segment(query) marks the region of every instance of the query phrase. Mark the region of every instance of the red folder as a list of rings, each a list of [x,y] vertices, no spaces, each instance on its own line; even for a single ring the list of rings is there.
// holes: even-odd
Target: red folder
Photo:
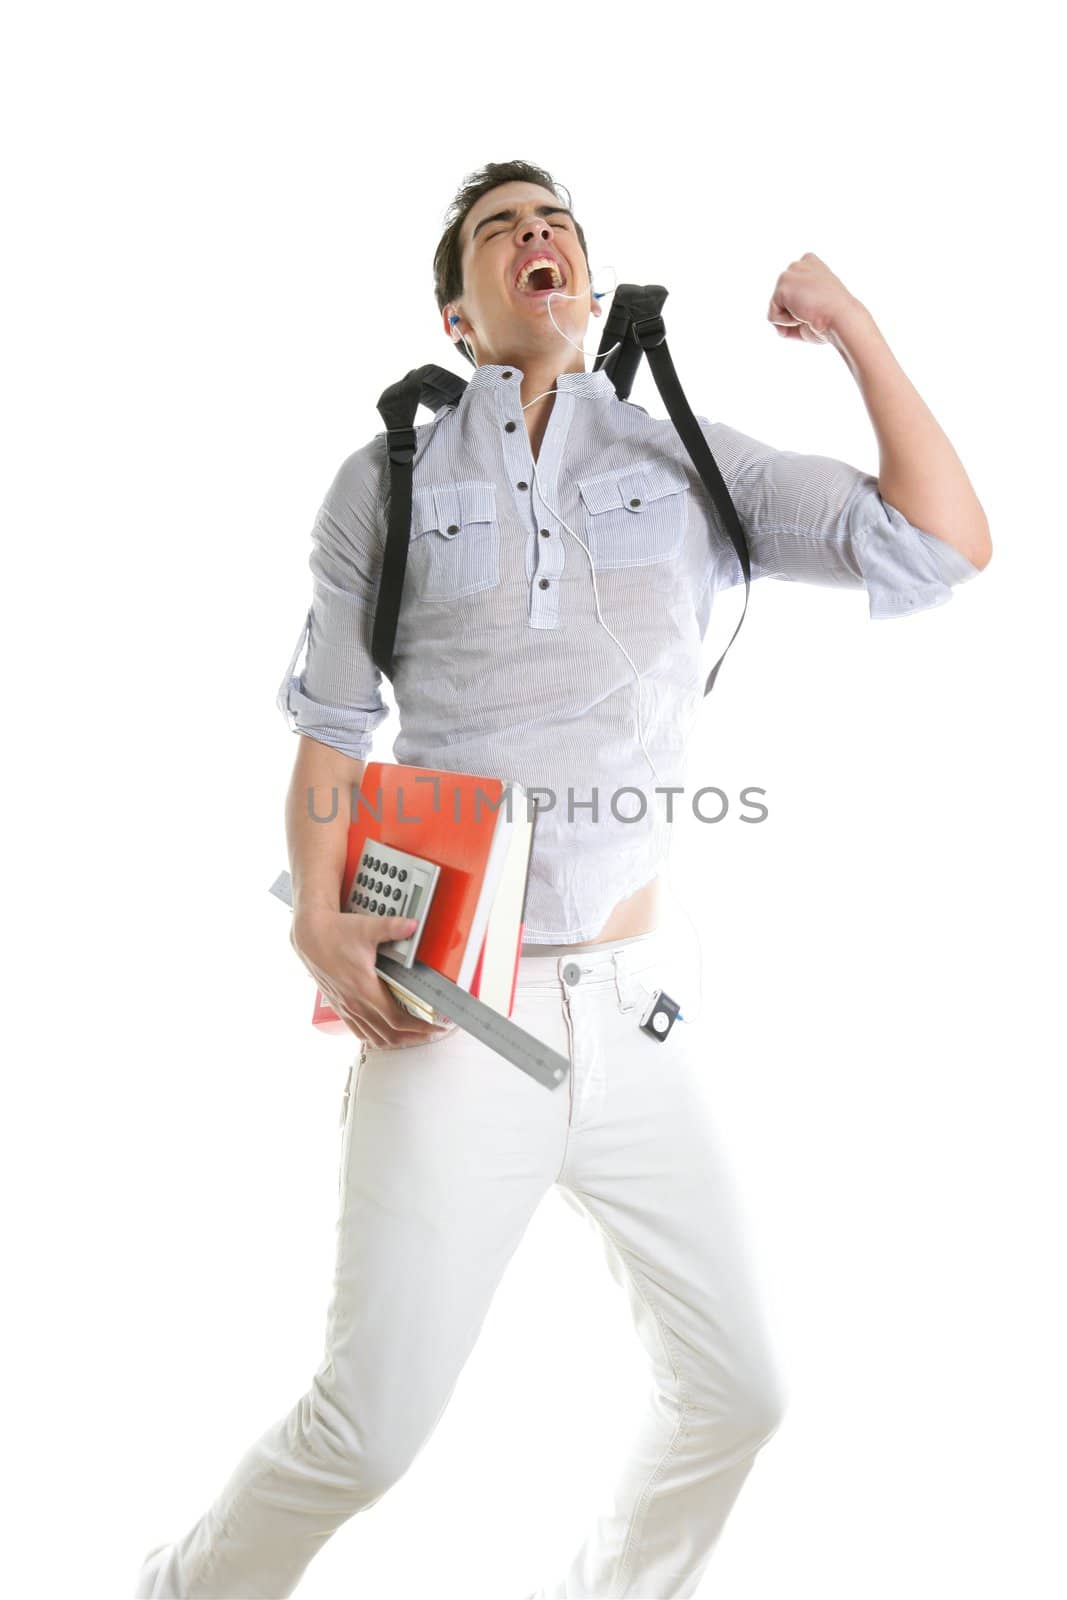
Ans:
[[[438,864],[440,871],[435,891],[415,958],[481,999],[487,961],[494,971],[491,1004],[509,1018],[513,1009],[534,823],[523,786],[501,778],[374,761],[367,762],[353,806],[340,899],[345,906],[367,839],[395,847]],[[315,1026],[327,1032],[350,1032],[318,989],[312,1019]],[[511,978],[501,986],[501,962]]]

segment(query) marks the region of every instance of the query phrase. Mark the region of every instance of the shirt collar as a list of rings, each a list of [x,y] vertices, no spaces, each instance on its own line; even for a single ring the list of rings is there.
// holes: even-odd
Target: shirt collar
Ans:
[[[478,366],[468,380],[466,394],[476,394],[502,388],[518,394],[524,377],[523,370],[514,365],[496,364],[484,364]],[[608,374],[602,370],[578,372],[563,372],[556,378],[556,390],[562,393],[572,393],[580,397],[595,398],[616,398],[616,390]],[[504,373],[512,375],[505,380]]]

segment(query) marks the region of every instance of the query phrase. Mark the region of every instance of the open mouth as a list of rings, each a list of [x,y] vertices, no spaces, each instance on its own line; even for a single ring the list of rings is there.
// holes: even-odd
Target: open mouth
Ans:
[[[517,293],[530,298],[542,298],[553,292],[563,292],[565,285],[565,279],[561,267],[547,264],[537,265],[531,270],[522,272],[513,287]]]

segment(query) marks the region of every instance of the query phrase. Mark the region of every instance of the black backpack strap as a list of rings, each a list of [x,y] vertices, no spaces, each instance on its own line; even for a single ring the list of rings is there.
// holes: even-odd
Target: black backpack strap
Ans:
[[[386,426],[390,489],[388,528],[372,635],[371,657],[383,675],[392,681],[394,666],[394,644],[401,603],[411,531],[413,459],[416,451],[415,417],[420,402],[436,412],[443,405],[457,403],[466,388],[467,380],[432,363],[409,371],[405,377],[382,392],[377,408]]]
[[[668,350],[661,310],[668,293],[661,285],[618,285],[593,366],[607,372],[620,399],[627,400],[642,354],[647,357],[652,374],[671,419],[716,506],[740,562],[745,584],[745,603],[737,626],[706,681],[705,696],[711,691],[724,657],[737,635],[748,609],[751,578],[750,556],[744,530],[720,470],[683,391]],[[606,354],[617,343],[620,348]]]
[[[745,583],[745,604],[734,632],[706,680],[705,696],[711,691],[721,665],[744,620],[749,602],[751,576],[750,557],[744,531],[722,475],[683,391],[669,353],[661,311],[668,292],[663,286],[625,284],[617,286],[593,367],[607,372],[621,401],[628,398],[641,357],[645,355],[668,413],[721,517],[741,565]],[[413,460],[416,448],[415,417],[420,402],[436,412],[442,405],[459,403],[468,380],[432,363],[413,370],[382,393],[377,407],[386,425],[390,483],[388,529],[372,637],[372,656],[381,673],[392,681],[394,666],[394,647],[411,533]]]

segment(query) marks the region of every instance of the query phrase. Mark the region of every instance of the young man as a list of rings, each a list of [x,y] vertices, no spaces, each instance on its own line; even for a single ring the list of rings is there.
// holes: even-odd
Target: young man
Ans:
[[[785,1407],[727,1162],[710,1117],[703,1032],[679,1025],[660,1043],[636,1026],[653,988],[669,988],[657,876],[669,842],[658,787],[683,784],[683,751],[705,684],[701,648],[715,594],[742,581],[738,561],[673,425],[618,399],[606,374],[587,370],[582,352],[590,315],[599,317],[582,230],[547,173],[526,163],[490,164],[460,190],[434,262],[443,328],[475,368],[463,397],[417,429],[411,541],[393,684],[403,726],[393,747],[398,763],[510,776],[552,798],[538,814],[513,1019],[571,1059],[567,1086],[552,1094],[458,1029],[431,1030],[398,1007],[373,971],[377,944],[399,933],[398,920],[339,911],[348,814],[314,822],[308,795],[357,785],[385,707],[369,648],[387,520],[384,432],[342,463],[313,528],[313,604],[278,699],[301,738],[287,805],[296,951],[362,1044],[344,1091],[338,1257],[323,1360],[305,1394],[252,1445],[193,1529],[145,1558],[138,1596],[288,1595],[331,1533],[395,1484],[430,1437],[474,1344],[497,1285],[544,1193],[554,1185],[599,1233],[651,1361],[656,1388],[619,1475],[567,1572],[529,1600],[693,1596],[733,1502]],[[819,259],[807,254],[780,275],[767,316],[784,336],[835,344],[859,385],[880,442],[878,480],[834,459],[778,451],[723,425],[699,419],[740,514],[752,555],[752,575],[866,589],[873,618],[939,605],[991,558],[987,521],[951,445],[889,352],[870,315]],[[622,787],[641,792],[645,806],[611,804]],[[292,671],[306,637],[305,670]]]

